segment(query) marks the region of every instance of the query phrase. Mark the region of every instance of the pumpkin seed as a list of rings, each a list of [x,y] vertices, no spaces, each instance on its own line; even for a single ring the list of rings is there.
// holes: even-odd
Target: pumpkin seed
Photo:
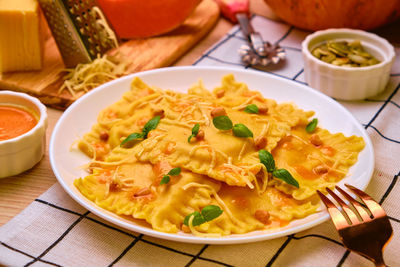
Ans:
[[[361,41],[359,40],[355,40],[349,43],[349,45],[350,47],[355,48],[360,48],[362,49]]]
[[[319,58],[325,62],[330,63],[334,60],[336,59],[336,57],[333,53],[329,53],[328,55],[320,57],[322,58]]]
[[[348,58],[337,58],[331,62],[331,64],[339,66],[341,66],[350,62],[350,59]]]
[[[320,47],[319,46],[320,52],[322,55],[329,55],[331,53],[328,49],[327,45],[324,45]]]
[[[320,51],[322,50],[319,48],[317,48],[312,51],[313,56],[318,57],[316,58],[320,58],[322,54],[321,53]]]
[[[372,55],[371,55],[363,50],[361,49],[352,49],[353,54],[354,54],[367,58],[372,58]]]
[[[365,51],[360,40],[354,40],[350,42],[344,41],[329,41],[320,45],[312,50],[311,52],[313,56],[323,61],[337,66],[352,67],[361,67],[375,65],[381,62],[372,56],[372,55]]]
[[[368,65],[372,65],[380,63],[379,62],[376,58],[372,58],[368,60]]]
[[[348,58],[351,60],[356,63],[361,64],[366,64],[368,61],[369,60],[361,56],[354,54],[350,54],[349,53]]]
[[[328,49],[329,47],[331,51],[337,51],[333,53],[344,57],[345,56],[349,53],[350,53],[350,49],[347,45],[347,42],[328,42]]]

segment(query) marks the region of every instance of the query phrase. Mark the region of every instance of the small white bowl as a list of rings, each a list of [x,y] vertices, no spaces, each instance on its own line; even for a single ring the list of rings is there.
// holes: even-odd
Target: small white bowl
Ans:
[[[381,93],[385,88],[388,82],[391,68],[395,58],[395,54],[393,46],[386,40],[374,34],[359,30],[345,29],[330,29],[326,30],[318,31],[308,35],[302,43],[302,51],[304,62],[304,69],[305,79],[309,86],[318,90],[334,98],[342,100],[361,100]],[[381,61],[379,64],[365,67],[347,67],[337,66],[322,61],[313,56],[311,52],[314,48],[329,40],[345,41],[360,40],[365,50]]]
[[[45,151],[47,122],[47,116],[46,107],[37,99],[26,94],[7,91],[0,91],[0,104],[7,104],[23,106],[33,110],[39,117],[38,123],[29,131],[21,135],[11,139],[0,141],[0,178],[2,178],[15,175],[31,168],[40,161],[43,156]]]

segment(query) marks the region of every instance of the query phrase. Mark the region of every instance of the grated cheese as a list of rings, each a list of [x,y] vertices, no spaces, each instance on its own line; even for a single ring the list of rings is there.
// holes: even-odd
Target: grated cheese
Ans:
[[[265,124],[264,124],[263,128],[260,134],[260,136],[267,136],[268,131],[269,129],[269,125],[270,127],[269,121]]]
[[[245,141],[239,153],[238,157],[238,161],[241,161],[244,151],[247,145],[247,141],[246,143]]]
[[[228,216],[234,223],[239,224],[240,222],[234,217],[232,213],[229,209],[225,203],[219,196],[214,188],[209,185],[201,184],[194,182],[192,182],[187,184],[182,187],[183,190],[187,190],[189,188],[193,187],[204,188],[209,189],[215,198],[218,203],[227,214]]]
[[[180,126],[185,127],[191,129],[192,129],[192,126],[190,124],[183,122],[181,122],[176,120],[172,120],[164,118],[162,121],[164,123],[175,126]]]
[[[204,111],[199,105],[197,102],[195,105],[200,111],[206,122],[205,126],[206,125],[208,126],[210,125],[210,121],[208,117]]]
[[[195,216],[193,214],[189,219],[188,223],[189,227],[189,228],[194,235],[201,237],[221,237],[221,234],[219,233],[204,233],[197,231],[193,225],[193,221]]]
[[[257,167],[259,167],[264,170],[265,174],[267,172],[266,169],[265,165],[261,163],[256,163],[246,168],[246,169],[251,176],[253,177],[255,182],[256,188],[257,193],[260,195],[265,192],[268,184],[268,176],[267,174],[266,179],[264,175],[263,185],[261,189],[259,188],[258,181],[256,177],[251,171],[253,169]]]
[[[148,102],[143,102],[136,107],[137,108],[141,108],[145,106],[151,104]]]
[[[98,120],[98,123],[102,126],[110,126],[108,125],[113,124],[115,123],[124,120],[120,118],[115,119],[110,121],[104,121]]]
[[[264,122],[269,123],[269,120],[268,119],[260,118],[256,117],[255,120],[257,122]]]
[[[229,173],[224,173],[225,176],[229,177],[229,178],[237,183],[239,182],[239,178],[238,180],[236,177]],[[226,170],[223,170],[223,172],[226,172]]]
[[[155,93],[148,95],[140,98],[136,100],[129,105],[129,110],[131,114],[132,114],[135,108],[136,108],[145,102],[147,102],[146,103],[150,101],[158,98],[159,96],[159,94]]]
[[[76,92],[82,91],[86,92],[104,83],[122,76],[127,74],[126,69],[129,63],[128,61],[121,61],[120,59],[118,63],[111,62],[113,60],[117,61],[116,58],[112,58],[106,55],[101,57],[99,56],[91,62],[83,64],[79,64],[73,69],[67,69],[63,70],[68,73],[63,77],[64,82],[59,91],[60,94],[65,89],[69,91],[72,96],[76,96]]]
[[[298,136],[293,134],[289,135],[299,140],[305,144],[307,145],[310,144]]]
[[[121,183],[118,177],[118,171],[120,167],[119,165],[113,173],[113,175],[110,180],[109,178],[106,183],[106,187],[105,196],[104,196],[105,198],[108,197],[111,184],[115,182],[116,182],[120,187]]]
[[[103,29],[106,33],[107,35],[107,39],[111,40],[114,44],[114,47],[118,47],[118,41],[116,36],[114,32],[110,27],[108,24],[106,19],[102,11],[97,6],[93,6],[91,10],[91,11],[95,17],[97,15],[96,23],[99,25],[101,25]]]
[[[245,101],[241,104],[237,106],[232,108],[234,110],[238,110],[246,108],[246,107],[251,101],[257,97],[259,96],[256,95],[254,95],[250,97]]]
[[[207,122],[206,121],[198,120],[189,120],[184,122],[189,123],[195,124],[198,123],[201,125],[207,125]]]
[[[240,167],[230,164],[224,163],[222,166],[229,168],[236,174],[239,176],[243,177],[242,178],[250,189],[254,189],[254,185],[247,179],[245,175],[242,174],[243,171],[245,171],[248,176],[254,176],[250,171],[246,171],[246,170]],[[254,178],[256,177],[251,177]]]
[[[93,163],[94,163],[107,166],[113,166],[118,165],[124,163],[132,163],[136,160],[135,159],[134,157],[127,157],[124,159],[119,161],[111,162],[100,161],[94,160],[90,162]],[[130,160],[132,160],[133,158],[133,161],[130,162]]]
[[[190,113],[192,114],[196,107],[194,106],[188,106],[190,107],[186,107],[181,113],[177,119],[178,120],[180,120],[184,117]]]

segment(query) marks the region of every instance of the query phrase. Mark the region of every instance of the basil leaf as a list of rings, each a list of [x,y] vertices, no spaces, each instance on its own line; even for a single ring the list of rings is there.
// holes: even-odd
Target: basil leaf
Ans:
[[[243,124],[235,124],[233,127],[233,134],[238,137],[253,137],[253,133]]]
[[[213,205],[208,205],[202,209],[201,214],[205,220],[207,222],[212,220],[220,216],[223,212],[223,211],[219,206]]]
[[[278,169],[272,172],[273,176],[286,182],[287,183],[296,187],[299,188],[299,183],[293,177],[286,169]]]
[[[176,168],[171,169],[168,173],[168,175],[175,176],[179,175],[181,172],[181,168],[178,167]]]
[[[192,136],[191,134],[188,138],[188,143],[190,143],[190,142],[193,137],[194,137],[196,136],[192,134]]]
[[[160,185],[169,183],[170,181],[170,176],[166,175],[164,175],[160,183]]]
[[[137,139],[144,138],[144,137],[143,133],[133,133],[131,134],[121,142],[120,146],[122,146],[126,143],[133,140]]]
[[[248,113],[258,114],[259,112],[258,106],[254,104],[251,104],[247,106],[245,106],[247,107],[243,110]]]
[[[213,123],[216,128],[220,130],[228,130],[232,129],[233,125],[232,121],[230,119],[228,116],[218,116],[213,118]]]
[[[142,130],[144,138],[146,139],[149,132],[152,130],[156,129],[156,128],[159,123],[161,118],[160,116],[156,116],[147,122],[143,128],[143,130]]]
[[[206,222],[202,215],[197,211],[194,212],[190,214],[185,217],[183,223],[187,226],[189,226],[189,220],[191,216],[194,216],[192,223],[193,226],[197,226],[202,224]]]
[[[306,126],[306,130],[309,134],[310,133],[314,132],[318,123],[318,119],[316,118],[315,118]]]
[[[259,151],[259,157],[260,161],[266,168],[268,172],[273,172],[275,169],[275,162],[271,153],[263,149]]]
[[[192,138],[197,136],[198,133],[200,128],[200,123],[199,125],[198,123],[194,125],[192,129],[192,136],[191,134],[188,138],[188,142],[189,144]]]
[[[192,129],[192,135],[197,136],[198,133],[200,128],[200,123],[199,125],[198,123],[194,125]]]

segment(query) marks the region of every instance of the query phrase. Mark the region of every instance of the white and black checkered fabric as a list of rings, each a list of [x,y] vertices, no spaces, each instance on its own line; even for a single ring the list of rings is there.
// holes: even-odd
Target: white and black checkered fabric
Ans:
[[[11,266],[146,266],[305,266],[372,266],[372,263],[354,253],[349,253],[341,244],[333,224],[329,221],[309,230],[277,239],[242,245],[210,245],[186,244],[162,240],[127,231],[104,221],[81,207],[66,194],[59,184],[55,184],[17,216],[0,228],[0,265]],[[400,47],[396,47],[397,56],[388,86],[383,94],[364,101],[342,103],[364,126],[372,140],[376,155],[376,167],[367,192],[380,202],[389,215],[394,231],[394,237],[386,249],[384,257],[388,266],[400,266],[400,181],[399,177],[400,171]],[[254,27],[259,30],[265,39],[274,42],[278,42],[285,48],[290,59],[284,66],[278,69],[270,68],[269,73],[304,84],[303,67],[300,44],[308,33],[294,28],[282,23],[275,22],[255,15],[252,19]],[[199,59],[193,65],[202,66],[224,66],[244,68],[237,53],[238,48],[246,42],[237,26]]]

